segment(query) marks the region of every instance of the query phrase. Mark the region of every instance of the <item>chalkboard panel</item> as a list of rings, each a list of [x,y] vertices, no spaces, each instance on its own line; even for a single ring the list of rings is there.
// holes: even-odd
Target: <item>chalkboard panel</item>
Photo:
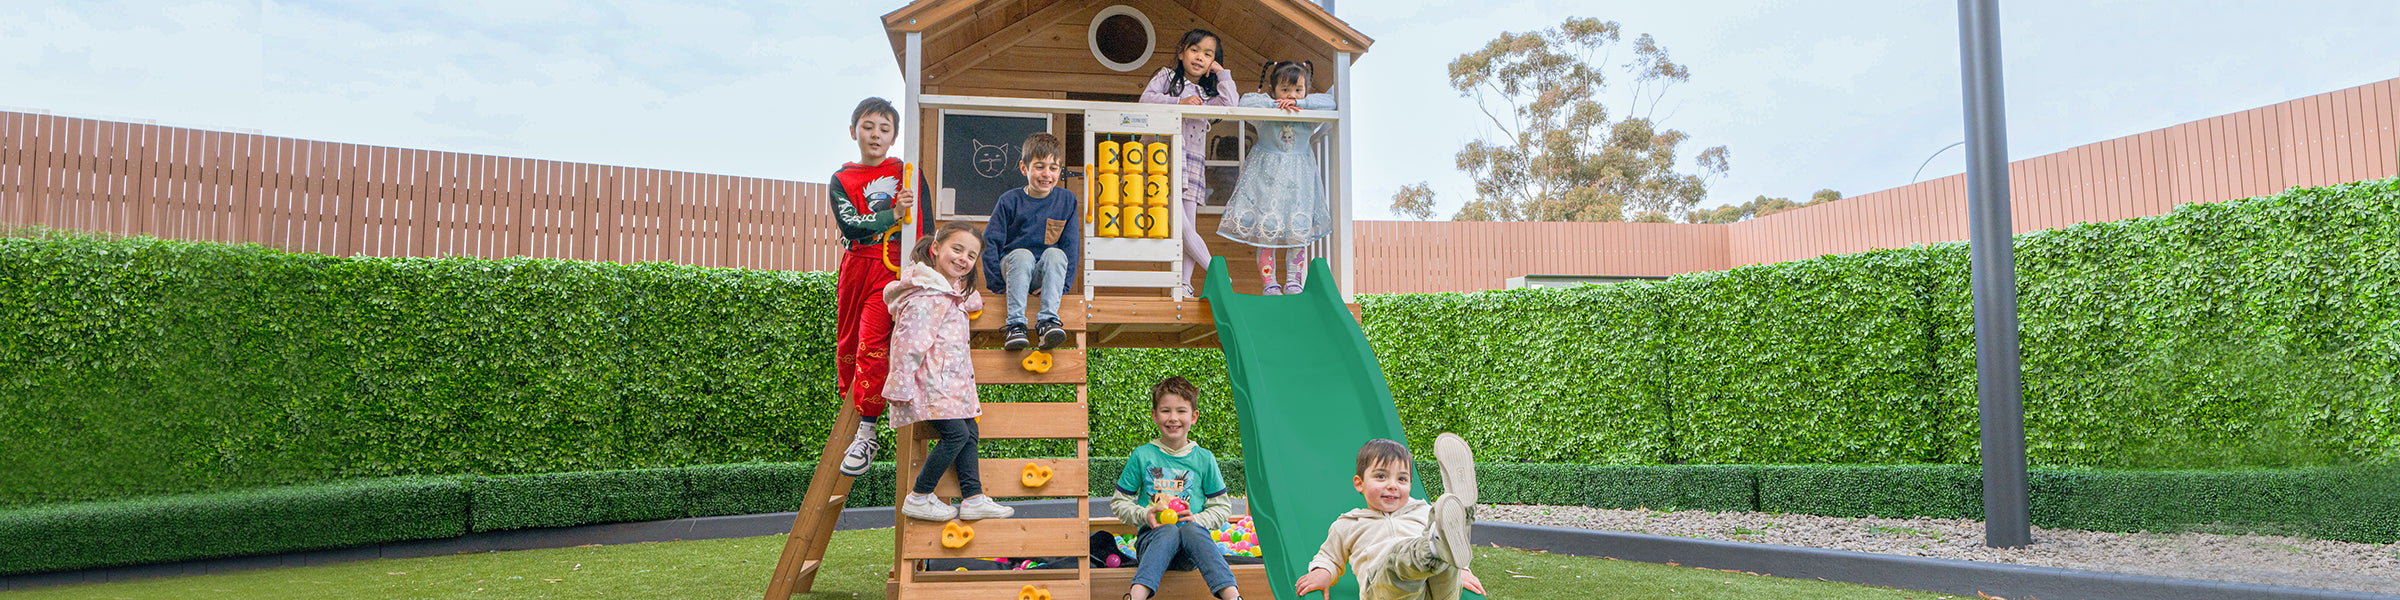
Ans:
[[[1030,134],[1050,130],[1049,115],[1037,113],[1002,113],[959,111],[943,111],[941,137],[940,187],[954,190],[954,215],[988,216],[994,208],[999,195],[1009,189],[1024,187],[1028,182],[1019,168],[1022,141]]]

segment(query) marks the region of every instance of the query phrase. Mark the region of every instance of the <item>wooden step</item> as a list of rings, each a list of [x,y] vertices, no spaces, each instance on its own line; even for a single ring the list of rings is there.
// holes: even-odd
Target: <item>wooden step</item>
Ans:
[[[905,559],[1079,556],[1088,554],[1090,545],[1088,531],[1082,519],[1070,518],[1045,519],[1023,518],[1007,518],[964,522],[975,531],[972,541],[962,548],[945,548],[940,543],[944,524],[910,519],[900,534],[900,556]]]
[[[977,384],[1080,384],[1086,381],[1085,356],[1083,349],[1058,348],[1048,351],[1052,356],[1053,366],[1047,373],[1034,373],[1023,369],[1023,360],[1032,351],[1011,351],[996,349],[973,349],[969,351],[975,368]]]
[[[925,583],[1013,581],[1024,583],[1053,580],[1078,580],[1080,576],[1079,571],[1072,569],[1029,569],[1025,570],[993,570],[941,571],[921,570],[914,573],[913,578],[916,582]]]
[[[985,494],[997,498],[1040,497],[1088,497],[1089,482],[1087,467],[1083,459],[1064,458],[1060,459],[979,459],[978,467]],[[1031,488],[1023,486],[1022,469],[1028,463],[1049,466],[1054,472],[1049,481],[1041,487]],[[944,474],[934,493],[937,497],[947,498],[960,496],[955,471]],[[918,465],[905,472],[915,474],[922,465]]]
[[[984,292],[982,296],[985,309],[971,323],[971,329],[977,332],[997,331],[1006,325],[1006,296]],[[1081,331],[1085,329],[1085,312],[1083,296],[1071,290],[1060,302],[1059,315],[1062,327],[1070,331]],[[1040,310],[1039,293],[1029,294],[1025,309],[1029,331],[1036,323],[1034,318]]]
[[[946,582],[917,581],[908,584],[903,596],[908,600],[1015,600],[1027,584],[1049,591],[1054,600],[1081,600],[1094,597],[1090,588],[1080,581],[1072,580],[1032,580],[1034,581]]]
[[[1080,402],[1022,402],[1018,403],[982,403],[983,414],[978,423],[979,439],[1076,439],[1088,437],[1087,404]],[[936,440],[939,436],[929,427],[918,423],[917,440]]]
[[[1164,600],[1215,600],[1202,577],[1197,571],[1179,571],[1169,570],[1163,576],[1153,598]],[[1261,564],[1229,565],[1229,569],[1245,598],[1269,598],[1280,597],[1272,590],[1265,566]],[[1092,568],[1091,590],[1095,590],[1094,599],[1125,594],[1130,588],[1135,568]]]

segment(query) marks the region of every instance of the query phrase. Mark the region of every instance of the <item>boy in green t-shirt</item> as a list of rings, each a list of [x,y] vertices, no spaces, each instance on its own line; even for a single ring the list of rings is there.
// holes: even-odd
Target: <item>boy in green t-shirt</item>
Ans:
[[[1209,532],[1225,525],[1232,511],[1225,484],[1213,453],[1188,439],[1196,420],[1197,388],[1180,376],[1170,376],[1152,387],[1152,416],[1160,437],[1132,451],[1118,480],[1110,506],[1122,522],[1137,528],[1137,567],[1127,598],[1145,600],[1153,596],[1166,569],[1199,570],[1213,595],[1224,600],[1238,600],[1241,596],[1227,562]],[[1176,512],[1176,524],[1162,525],[1148,505],[1163,496],[1184,499],[1187,509]],[[1188,509],[1193,506],[1203,507],[1196,513]]]

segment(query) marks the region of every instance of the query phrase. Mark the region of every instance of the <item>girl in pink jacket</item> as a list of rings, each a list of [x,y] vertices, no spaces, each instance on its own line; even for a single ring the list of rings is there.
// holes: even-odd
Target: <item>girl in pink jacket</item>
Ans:
[[[890,367],[883,393],[889,404],[890,424],[896,429],[923,421],[940,435],[900,510],[909,517],[933,521],[1010,517],[1014,511],[982,493],[978,471],[977,418],[981,413],[969,347],[969,313],[982,309],[982,299],[969,282],[980,281],[981,236],[971,222],[951,221],[915,245],[910,263],[884,291],[892,319],[889,351]],[[932,495],[942,474],[955,468],[963,500],[956,508]]]

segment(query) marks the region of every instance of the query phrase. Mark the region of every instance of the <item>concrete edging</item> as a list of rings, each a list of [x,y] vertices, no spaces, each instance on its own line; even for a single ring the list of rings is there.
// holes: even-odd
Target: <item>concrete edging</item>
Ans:
[[[2010,598],[2125,600],[2400,600],[2400,595],[2164,577],[1700,539],[1483,521],[1476,524],[1473,543],[1570,555],[1616,559],[1946,593],[1969,597],[1981,593]],[[364,547],[0,577],[0,591],[372,560],[609,544],[750,537],[788,533],[797,512],[785,512],[466,534],[457,538],[390,543]],[[845,509],[836,524],[838,531],[889,527],[895,518],[889,506]],[[1011,502],[1025,518],[1057,518],[1073,516],[1072,499]],[[1106,498],[1093,498],[1093,515],[1110,515]]]

